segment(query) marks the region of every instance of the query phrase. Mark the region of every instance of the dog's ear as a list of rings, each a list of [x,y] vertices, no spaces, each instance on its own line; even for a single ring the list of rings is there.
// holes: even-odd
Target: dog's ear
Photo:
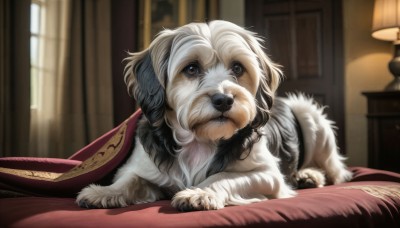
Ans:
[[[263,48],[261,44],[264,41],[260,38],[257,38],[254,33],[249,32],[250,34],[247,40],[248,43],[253,52],[256,54],[260,67],[262,74],[260,80],[259,87],[256,94],[257,106],[257,114],[251,125],[255,128],[264,125],[268,121],[269,117],[269,111],[273,103],[274,96],[276,91],[278,87],[283,74],[278,65],[273,62],[265,53]]]
[[[128,61],[125,70],[125,81],[127,85],[129,94],[135,98],[143,113],[147,121],[139,125],[138,131],[138,135],[145,149],[153,158],[155,162],[160,168],[163,163],[167,170],[172,166],[176,148],[178,148],[173,137],[173,133],[165,121],[165,117],[167,106],[166,94],[165,90],[167,85],[168,77],[167,73],[171,47],[174,37],[174,31],[168,30],[163,30],[151,44],[149,48],[139,53],[129,53],[130,56],[123,61]]]
[[[149,48],[141,52],[135,53],[128,53],[130,56],[123,60],[128,62],[125,68],[125,82],[127,86],[129,95],[133,96],[141,108],[143,113],[153,127],[159,127],[163,124],[166,106],[166,100],[165,89],[167,81],[167,68],[169,56],[173,38],[173,31],[169,30],[162,31],[151,44]]]

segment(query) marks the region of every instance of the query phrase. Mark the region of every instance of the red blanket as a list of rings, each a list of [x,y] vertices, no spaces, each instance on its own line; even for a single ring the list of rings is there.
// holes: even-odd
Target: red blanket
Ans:
[[[379,170],[358,167],[352,169],[354,176],[352,182],[320,188],[300,190],[295,198],[267,200],[259,203],[242,206],[232,206],[216,211],[205,211],[182,213],[170,206],[170,201],[160,201],[153,203],[129,206],[125,208],[91,210],[79,208],[74,201],[77,192],[90,183],[106,183],[109,178],[128,156],[134,145],[134,134],[137,120],[141,115],[140,110],[119,126],[76,153],[68,159],[34,158],[0,158],[0,194],[7,197],[0,199],[0,227],[215,227],[233,226],[246,227],[251,226],[272,227],[400,227],[400,174]],[[9,197],[21,193],[30,196],[26,197]]]
[[[160,201],[153,203],[129,206],[125,208],[107,209],[83,209],[78,207],[72,198],[32,197],[8,198],[0,199],[0,227],[223,227],[227,226],[248,227],[348,227],[400,227],[400,175],[393,173],[365,168],[352,168],[355,175],[354,182],[314,189],[299,190],[297,197],[286,199],[275,199],[243,206],[233,206],[215,211],[205,211],[182,213],[170,206],[170,201]],[[382,179],[386,181],[365,181],[368,179]]]

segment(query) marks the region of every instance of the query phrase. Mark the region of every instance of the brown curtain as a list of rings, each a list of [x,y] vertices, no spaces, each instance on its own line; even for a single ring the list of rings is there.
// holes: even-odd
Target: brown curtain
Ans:
[[[38,108],[30,109],[30,41],[30,0],[0,0],[0,109],[0,156],[26,156],[57,157],[66,158],[112,128],[113,124],[111,64],[111,57],[110,0],[45,0],[46,14],[46,31],[40,65],[41,72],[40,95]]]
[[[66,158],[104,133],[112,129],[113,124],[111,63],[110,0],[60,0],[60,1],[47,1],[48,12],[46,22],[46,31],[47,37],[43,59],[44,77],[40,106],[32,115],[31,122],[31,156]],[[57,20],[50,18],[59,16]]]
[[[21,156],[26,155],[29,150],[29,130],[30,108],[30,46],[29,42],[30,36],[30,0],[0,0],[0,156]]]
[[[62,117],[58,122],[58,136],[60,141],[57,150],[62,153],[59,157],[71,154],[109,130],[113,127],[112,83],[111,66],[111,15],[110,0],[75,0],[71,1],[72,7],[70,20],[69,43],[67,44],[69,52],[64,70],[60,91],[61,93],[58,110],[58,115]]]

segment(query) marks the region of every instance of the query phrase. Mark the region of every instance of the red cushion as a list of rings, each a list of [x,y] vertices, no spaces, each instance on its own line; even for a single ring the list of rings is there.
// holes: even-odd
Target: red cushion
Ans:
[[[138,205],[132,205],[125,208],[88,210],[79,208],[74,202],[74,198],[29,197],[0,199],[0,227],[144,227],[154,227],[158,226],[179,227],[229,226],[312,227],[400,227],[400,174],[386,171],[359,167],[350,168],[354,174],[352,182],[322,188],[299,190],[299,195],[293,198],[269,200],[249,205],[228,207],[222,210],[181,213],[170,206],[170,201],[160,201],[153,203]],[[132,149],[136,122],[141,114],[140,110],[118,127],[109,132],[67,159],[33,158],[0,158],[0,190],[10,190],[29,194],[47,196],[73,196],[86,185],[103,179],[120,165],[129,154]]]
[[[397,173],[389,171],[375,169],[362,167],[352,167],[351,169],[353,172],[353,176],[352,181],[369,181],[373,180],[386,181],[400,182],[400,173]]]
[[[138,118],[141,116],[141,111],[139,110],[119,126],[99,138],[87,146],[83,148],[68,159],[32,158],[0,158],[0,189],[16,191],[36,195],[46,195],[67,196],[74,195],[84,187],[95,182],[100,181],[119,167],[130,153],[135,142],[133,142]]]
[[[395,182],[369,181],[353,182],[322,188],[299,190],[297,197],[286,199],[275,199],[243,206],[233,206],[215,211],[204,211],[183,213],[179,212],[170,206],[170,201],[160,201],[152,203],[137,205],[132,205],[125,208],[105,209],[94,209],[90,210],[79,208],[75,203],[73,198],[47,198],[33,197],[0,199],[0,222],[6,227],[152,227],[225,227],[229,226],[246,227],[256,226],[261,227],[321,227],[325,228],[334,227],[400,227],[400,184]]]
[[[5,157],[0,159],[0,167],[4,168],[17,169],[23,170],[28,169],[34,171],[44,171],[60,173],[65,172],[82,163],[82,161],[65,159],[53,158],[47,158],[25,157]]]

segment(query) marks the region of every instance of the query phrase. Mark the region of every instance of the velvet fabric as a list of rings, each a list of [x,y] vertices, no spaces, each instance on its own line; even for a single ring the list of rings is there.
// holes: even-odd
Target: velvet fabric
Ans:
[[[364,181],[359,181],[313,189],[298,190],[298,195],[292,198],[267,200],[259,203],[241,206],[232,206],[216,211],[202,211],[182,213],[171,207],[169,200],[159,201],[152,203],[128,206],[124,208],[106,209],[85,209],[79,208],[72,198],[32,197],[6,198],[0,199],[0,226],[5,227],[223,227],[227,226],[242,227],[382,227],[400,227],[400,175],[393,173],[365,168],[351,168],[355,174],[354,180],[364,177]],[[389,181],[367,180],[369,178],[374,179],[378,176]]]
[[[227,226],[242,227],[393,227],[400,227],[400,174],[387,171],[358,167],[351,168],[354,176],[351,182],[319,188],[299,190],[296,197],[285,199],[273,199],[242,206],[231,206],[215,211],[199,211],[183,213],[178,211],[171,206],[169,200],[158,201],[153,203],[133,205],[124,208],[104,209],[82,209],[75,202],[76,195],[82,188],[91,183],[97,183],[104,184],[129,156],[133,146],[137,120],[142,115],[139,110],[123,123],[76,153],[68,159],[36,158],[0,158],[0,193],[3,197],[0,201],[0,227],[223,227]],[[10,192],[20,195],[24,193],[25,197],[11,197]]]
[[[83,148],[67,159],[45,158],[11,157],[0,158],[0,190],[15,191],[29,195],[60,196],[73,196],[84,187],[92,183],[105,183],[109,182],[117,168],[122,164],[131,152],[134,145],[134,139],[137,120],[141,115],[140,109],[119,126],[99,138],[90,144]]]

